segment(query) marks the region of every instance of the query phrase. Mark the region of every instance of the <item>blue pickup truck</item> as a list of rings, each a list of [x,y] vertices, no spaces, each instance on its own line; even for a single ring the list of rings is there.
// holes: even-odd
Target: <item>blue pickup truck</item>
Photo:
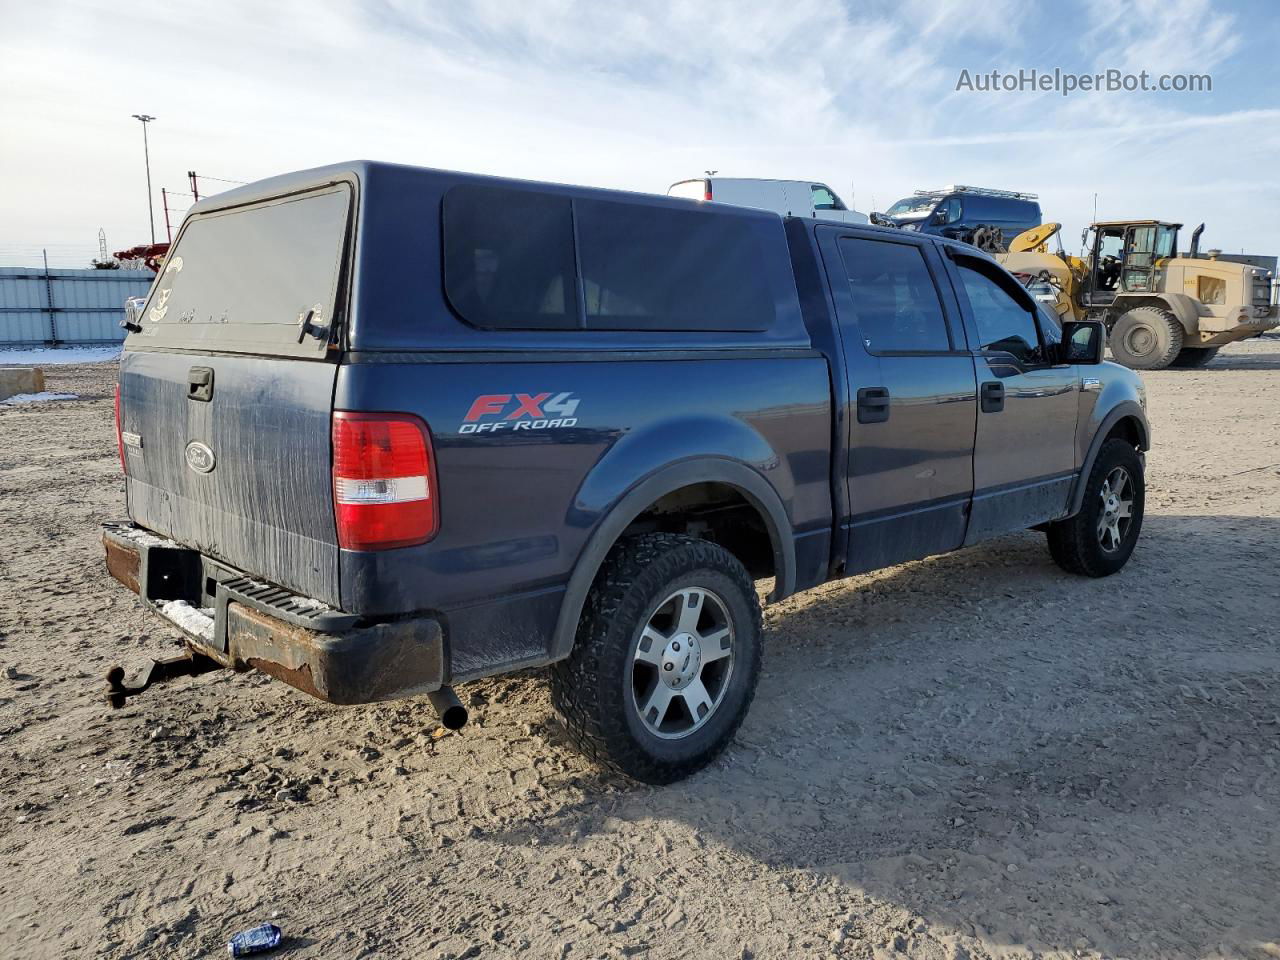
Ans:
[[[517,669],[548,665],[554,703],[575,743],[604,766],[650,783],[671,782],[707,764],[733,736],[753,697],[762,657],[759,581],[774,601],[830,580],[947,551],[1027,527],[1045,531],[1053,559],[1072,573],[1103,577],[1124,566],[1140,533],[1148,430],[1143,386],[1134,372],[1104,361],[1101,325],[1057,322],[987,255],[949,239],[671,198],[360,162],[286,175],[203,200],[189,213],[144,305],[129,318],[118,389],[117,425],[130,519],[105,525],[107,569],[188,637],[185,664],[161,663],[138,685],[110,676],[113,703],[172,673],[219,667],[260,670],[333,704],[427,695],[451,727],[467,718],[450,685]]]

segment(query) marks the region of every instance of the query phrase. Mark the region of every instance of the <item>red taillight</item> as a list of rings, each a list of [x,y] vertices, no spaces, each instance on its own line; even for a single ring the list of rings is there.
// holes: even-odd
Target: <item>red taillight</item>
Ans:
[[[415,415],[386,413],[361,413],[337,411],[332,422],[334,503],[339,543],[344,549],[373,550],[409,546],[427,542],[438,530],[438,503],[431,443],[427,425]]]
[[[115,388],[115,398],[114,405],[116,434],[117,438],[118,454],[122,470],[122,472],[127,472],[125,460],[125,453],[123,441],[122,420],[121,397],[121,388],[118,382]]]
[[[704,201],[710,201],[713,199],[712,190],[712,181],[708,179],[704,181]]]

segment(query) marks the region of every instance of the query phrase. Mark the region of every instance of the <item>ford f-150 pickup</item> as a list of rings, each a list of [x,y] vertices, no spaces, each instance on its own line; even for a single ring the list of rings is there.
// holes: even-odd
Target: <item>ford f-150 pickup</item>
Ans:
[[[501,179],[359,161],[271,179],[203,200],[189,213],[144,305],[129,318],[118,387],[117,426],[129,518],[104,527],[108,569],[185,634],[192,663],[262,671],[324,700],[344,705],[426,694],[450,725],[466,719],[451,685],[520,668],[548,665],[554,703],[575,743],[602,764],[645,782],[671,782],[707,764],[732,738],[754,695],[762,657],[759,580],[773,601],[833,579],[950,551],[1027,527],[1044,530],[1053,559],[1071,573],[1104,577],[1125,565],[1141,529],[1148,427],[1142,383],[1132,371],[1102,360],[1104,332],[1098,323],[1059,323],[986,254],[944,238],[675,198]],[[132,692],[116,673],[111,692],[117,703]]]

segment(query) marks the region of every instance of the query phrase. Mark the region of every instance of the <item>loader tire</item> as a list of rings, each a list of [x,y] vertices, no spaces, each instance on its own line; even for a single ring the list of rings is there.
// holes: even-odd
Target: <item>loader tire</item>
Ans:
[[[1164,369],[1172,364],[1183,347],[1184,331],[1179,321],[1169,312],[1153,306],[1144,306],[1130,309],[1118,319],[1111,330],[1109,343],[1113,357],[1118,362],[1133,369],[1146,370]]]

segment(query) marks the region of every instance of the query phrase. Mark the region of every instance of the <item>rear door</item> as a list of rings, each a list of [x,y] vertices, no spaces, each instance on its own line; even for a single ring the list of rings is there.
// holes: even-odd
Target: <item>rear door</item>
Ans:
[[[846,472],[850,513],[844,522],[849,538],[847,572],[855,573],[955,549],[963,543],[972,490],[976,402],[975,372],[943,265],[933,242],[904,235],[822,226],[818,232],[844,346],[849,393],[855,408],[850,412]]]
[[[338,355],[330,333],[340,317],[349,250],[354,191],[351,183],[332,183],[316,189],[190,216],[153,287],[137,331],[127,338],[121,364],[121,422],[130,516],[135,522],[239,570],[329,603],[338,604],[338,551],[332,503],[330,419]]]

